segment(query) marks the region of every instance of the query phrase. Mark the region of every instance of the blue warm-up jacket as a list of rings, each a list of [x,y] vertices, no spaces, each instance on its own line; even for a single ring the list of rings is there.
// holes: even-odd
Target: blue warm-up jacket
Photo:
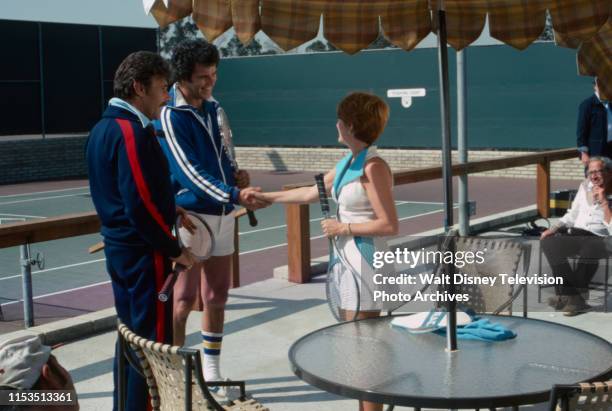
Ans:
[[[176,84],[170,90],[171,101],[162,110],[160,121],[155,121],[159,142],[169,162],[176,196],[176,203],[186,209],[200,213],[218,215],[227,214],[234,209],[234,205],[239,203],[239,191],[235,186],[234,170],[224,148],[218,125],[216,111],[219,104],[215,101],[205,101],[200,109],[187,105]]]
[[[580,104],[578,112],[577,131],[577,142],[578,150],[586,152],[591,156],[599,156],[612,157],[612,144],[608,144],[608,115],[605,106],[595,94],[586,99]]]
[[[92,199],[102,224],[101,232],[106,243],[137,248],[141,246],[162,252],[169,257],[176,257],[180,255],[179,245],[171,230],[174,223],[176,212],[173,189],[171,185],[169,169],[164,155],[156,139],[153,126],[144,127],[137,115],[124,108],[110,105],[105,111],[101,120],[94,126],[87,139],[86,154]]]

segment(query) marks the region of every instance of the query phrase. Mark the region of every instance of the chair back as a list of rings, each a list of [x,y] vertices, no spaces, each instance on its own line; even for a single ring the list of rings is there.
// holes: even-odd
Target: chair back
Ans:
[[[202,410],[217,410],[221,411],[224,409],[211,395],[204,381],[201,366],[200,354],[198,350],[164,344],[145,339],[135,334],[120,322],[118,326],[119,335],[135,354],[149,389],[153,411]],[[197,382],[198,389],[193,389],[193,385]]]
[[[529,265],[528,260],[524,261],[524,266],[521,273],[519,267],[522,258],[530,255],[530,246],[511,239],[492,239],[473,237],[457,237],[454,243],[454,253],[485,251],[485,257],[483,263],[478,263],[479,259],[471,259],[472,263],[465,262],[463,266],[455,265],[455,273],[460,273],[467,277],[489,277],[496,278],[495,286],[478,284],[459,284],[455,286],[457,294],[469,294],[469,301],[457,304],[465,309],[470,309],[477,313],[505,314],[512,315],[512,305],[514,301],[522,292],[526,292],[526,286],[509,284],[508,281],[502,283],[502,273],[513,277],[517,275],[521,277],[525,275]],[[526,318],[526,307],[523,307],[523,314]]]
[[[551,392],[551,397],[549,403],[549,411],[608,411],[612,410],[612,380],[605,382],[582,383],[574,385],[555,385]]]

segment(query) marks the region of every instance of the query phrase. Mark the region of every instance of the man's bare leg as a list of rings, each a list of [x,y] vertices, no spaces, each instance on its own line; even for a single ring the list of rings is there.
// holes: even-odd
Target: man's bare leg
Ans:
[[[202,264],[198,263],[193,266],[187,271],[179,273],[173,291],[173,345],[183,346],[185,342],[185,336],[186,322],[190,313],[193,309],[194,304],[198,295],[197,291],[199,287],[202,268]]]

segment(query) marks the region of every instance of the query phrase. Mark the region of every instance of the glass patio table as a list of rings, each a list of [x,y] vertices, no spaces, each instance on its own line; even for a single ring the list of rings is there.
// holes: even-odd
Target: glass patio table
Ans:
[[[323,390],[346,397],[380,403],[417,407],[444,408],[480,408],[517,406],[547,401],[553,384],[570,384],[587,380],[600,380],[612,376],[612,344],[597,336],[575,328],[541,320],[504,316],[481,316],[517,332],[517,338],[500,342],[487,342],[458,339],[458,351],[449,354],[446,350],[446,336],[432,333],[414,334],[389,325],[393,317],[384,317],[337,324],[309,333],[295,342],[290,348],[289,357],[294,373],[304,381]]]

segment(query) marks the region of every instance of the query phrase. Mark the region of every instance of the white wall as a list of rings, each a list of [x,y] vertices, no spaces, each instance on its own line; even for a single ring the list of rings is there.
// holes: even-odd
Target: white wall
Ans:
[[[152,16],[146,16],[141,0],[0,0],[0,19],[36,21],[48,22],[88,24],[136,27],[158,27]]]

